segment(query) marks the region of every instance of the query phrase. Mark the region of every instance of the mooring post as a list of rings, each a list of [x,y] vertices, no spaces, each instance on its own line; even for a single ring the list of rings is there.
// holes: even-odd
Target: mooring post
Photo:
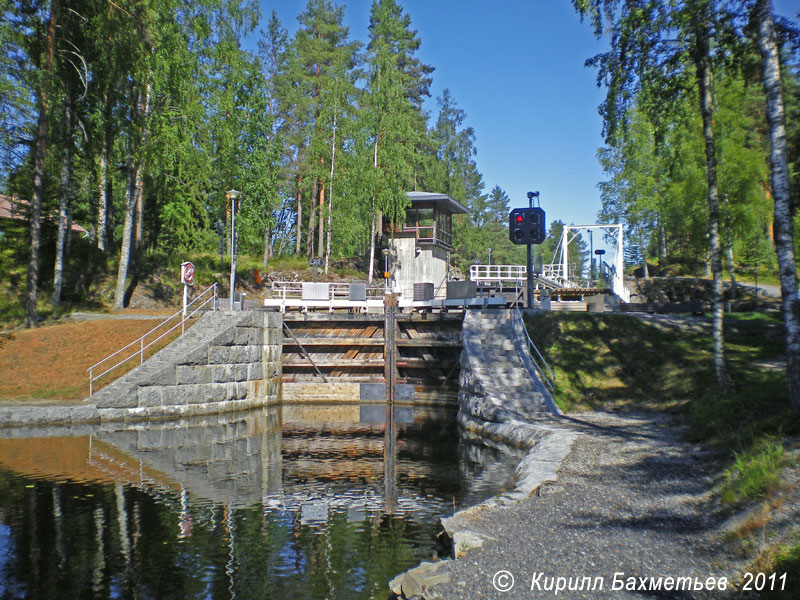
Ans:
[[[387,404],[392,405],[394,401],[395,393],[396,361],[396,318],[398,302],[398,294],[387,293],[384,297],[384,309],[385,313],[384,334],[385,345],[384,349],[385,365],[384,373],[386,385],[386,396]]]

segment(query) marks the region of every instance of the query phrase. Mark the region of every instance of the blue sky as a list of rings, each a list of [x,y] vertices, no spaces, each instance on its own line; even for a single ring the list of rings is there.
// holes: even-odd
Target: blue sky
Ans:
[[[436,69],[433,74],[432,97],[426,107],[434,119],[437,112],[435,100],[448,87],[476,133],[477,161],[488,191],[497,184],[511,197],[511,206],[527,206],[527,191],[541,191],[540,201],[550,223],[557,218],[569,224],[595,224],[601,205],[597,185],[604,177],[595,155],[602,142],[602,121],[596,110],[606,91],[596,86],[596,70],[584,67],[584,60],[606,49],[606,40],[596,40],[588,22],[581,23],[569,0],[400,0],[422,42],[418,56]],[[371,0],[347,0],[345,18],[352,38],[366,42]],[[283,0],[275,2],[262,1],[263,20],[275,9],[290,34],[297,28],[296,17],[306,5],[304,0]],[[774,3],[777,14],[794,17],[800,9],[799,0],[779,0]]]

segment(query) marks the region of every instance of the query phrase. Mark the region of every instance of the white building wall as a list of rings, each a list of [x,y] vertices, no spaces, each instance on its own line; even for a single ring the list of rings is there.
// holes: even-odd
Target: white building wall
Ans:
[[[412,237],[395,237],[390,239],[391,251],[389,268],[392,275],[392,284],[394,289],[402,293],[404,298],[413,298],[413,284],[418,283],[434,283],[435,298],[443,298],[446,294],[446,285],[448,270],[449,252],[441,247],[433,245],[425,245],[419,246],[419,253],[417,253],[416,239]]]

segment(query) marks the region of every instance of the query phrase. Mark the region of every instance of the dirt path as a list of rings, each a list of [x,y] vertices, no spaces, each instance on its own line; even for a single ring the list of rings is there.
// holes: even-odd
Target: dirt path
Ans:
[[[613,589],[615,573],[627,584],[629,577],[639,578],[688,577],[705,583],[709,577],[728,577],[728,590],[745,565],[730,555],[723,544],[722,517],[712,516],[710,492],[720,459],[699,446],[683,441],[683,428],[663,414],[624,415],[589,413],[567,418],[565,425],[583,432],[560,470],[558,481],[541,489],[539,494],[508,508],[491,508],[478,515],[470,527],[491,540],[445,567],[449,582],[435,586],[424,596],[429,599],[520,598],[555,597],[545,586],[556,585],[557,578],[579,578],[590,577],[594,589],[560,591],[558,598],[719,598],[728,595],[715,590],[670,591]],[[500,595],[492,582],[508,586],[509,577],[494,578],[502,570],[514,576],[514,587]]]

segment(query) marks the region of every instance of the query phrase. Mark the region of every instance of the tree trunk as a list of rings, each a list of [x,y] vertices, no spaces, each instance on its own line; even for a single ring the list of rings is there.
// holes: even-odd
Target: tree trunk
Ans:
[[[736,297],[737,293],[737,285],[735,275],[735,268],[732,237],[732,226],[730,210],[730,203],[727,194],[724,196],[726,235],[726,255],[731,283],[731,297]]]
[[[376,212],[375,199],[373,195],[371,211],[370,236],[370,246],[368,272],[368,283],[372,284],[374,275],[375,248],[376,226]],[[378,163],[378,140],[377,138],[374,145],[373,166],[377,171]]]
[[[67,232],[71,232],[71,230],[73,219],[73,212],[71,199],[67,206],[67,210],[66,227]],[[70,255],[71,243],[72,236],[67,234],[65,242],[65,247],[64,251],[65,259],[66,261]],[[70,193],[72,193],[72,189],[70,187]],[[71,180],[73,175],[70,175]]]
[[[105,234],[106,246],[109,250],[114,247],[114,226],[113,177],[107,177],[106,194],[106,227]]]
[[[145,161],[142,160],[136,173],[137,175],[135,184],[136,202],[136,216],[135,239],[135,249],[138,251],[141,247],[143,239],[143,180],[145,168]],[[149,102],[149,89],[147,99]]]
[[[126,191],[126,207],[119,266],[115,293],[114,310],[123,310],[127,275],[131,256],[131,248],[133,240],[134,216],[138,195],[141,189],[143,161],[136,162],[137,158],[132,158],[128,176],[128,183]],[[142,148],[146,145],[148,128],[146,120],[149,112],[150,94],[150,83],[146,85],[144,102],[139,107],[139,111],[142,118],[142,134],[140,144]]]
[[[787,360],[787,379],[790,404],[794,409],[800,409],[800,302],[795,258],[793,244],[793,226],[791,206],[790,181],[786,148],[786,137],[779,57],[774,26],[771,0],[758,0],[756,4],[756,16],[758,27],[758,44],[762,59],[763,78],[767,104],[767,117],[770,133],[770,155],[772,191],[774,198],[774,243],[779,267]]]
[[[70,191],[72,172],[72,117],[70,89],[66,85],[65,111],[64,143],[59,194],[59,206],[57,240],[55,257],[53,290],[51,300],[53,305],[58,306],[61,300],[63,278],[65,247],[65,241],[70,232],[67,223],[68,206],[70,202]]]
[[[98,175],[98,210],[97,247],[104,251],[113,247],[113,226],[110,212],[113,201],[111,191],[112,179],[109,175],[108,170],[110,149],[113,144],[112,120],[113,116],[113,100],[109,83],[105,93],[105,117],[102,146],[99,158]]]
[[[709,227],[709,238],[711,261],[713,300],[713,347],[715,378],[718,390],[723,391],[729,388],[731,383],[725,361],[723,321],[724,314],[720,228],[720,216],[716,166],[715,141],[713,129],[713,104],[711,88],[711,70],[708,25],[707,15],[697,15],[697,21],[694,55],[705,146],[708,191]]]
[[[645,247],[643,243],[640,246],[642,254],[641,264],[642,268],[642,274],[644,279],[649,279],[649,273],[647,259],[647,255]]]
[[[324,220],[325,211],[324,213],[325,201],[325,187],[324,180],[320,181],[319,200],[319,223],[318,230],[317,253],[318,258],[323,256],[324,232]]]
[[[262,264],[262,267],[265,272],[268,268],[270,255],[272,250],[271,237],[271,230],[270,226],[265,226],[264,239],[264,252]]]
[[[106,193],[107,189],[107,149],[104,142],[98,160],[98,208],[97,231],[97,246],[101,251],[106,251],[107,246],[106,242],[107,222],[107,211],[108,201]]]
[[[47,145],[49,96],[52,78],[56,30],[56,15],[58,8],[58,0],[51,0],[46,44],[42,86],[39,96],[39,110],[33,160],[34,169],[30,219],[30,251],[26,285],[25,326],[28,327],[37,325],[37,304],[41,223],[41,206],[42,202],[45,159]]]
[[[125,196],[126,204],[121,245],[120,259],[118,269],[118,274],[115,292],[114,310],[122,310],[124,307],[124,299],[126,288],[126,283],[130,259],[135,213],[135,182],[136,176],[134,172],[135,166],[131,165],[129,169],[128,179],[128,183]]]
[[[665,262],[667,257],[667,246],[666,233],[663,221],[659,215],[657,229],[658,227],[658,242],[659,262],[660,264]]]
[[[143,186],[142,179],[144,166],[143,162],[137,173],[136,194],[136,215],[135,238],[135,246],[138,251],[142,244],[143,226]]]
[[[370,246],[368,272],[368,283],[372,284],[374,276],[375,247],[376,227],[376,223],[375,204],[373,199],[371,214],[370,231]]]
[[[302,179],[299,175],[297,178],[297,212],[296,235],[296,248],[295,253],[298,257],[301,253],[302,223],[302,193],[301,189]]]
[[[335,109],[333,117],[333,126],[331,150],[331,166],[329,180],[329,193],[327,223],[327,235],[325,257],[325,274],[328,274],[331,251],[332,225],[333,182],[334,176],[335,158],[337,123],[337,113]]]
[[[309,216],[308,235],[307,240],[308,244],[307,249],[307,255],[312,258],[314,254],[315,238],[315,223],[316,203],[318,192],[318,180],[315,178],[312,185],[312,193],[311,200],[309,204]]]

